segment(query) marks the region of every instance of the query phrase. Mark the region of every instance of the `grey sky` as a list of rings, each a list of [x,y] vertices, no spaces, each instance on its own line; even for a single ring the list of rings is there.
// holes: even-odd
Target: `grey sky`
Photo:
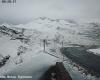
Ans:
[[[99,20],[100,22],[100,0],[17,0],[17,3],[15,4],[3,4],[2,5],[1,0],[0,1],[0,22],[11,23],[15,24],[24,23],[28,21],[31,21],[34,17],[45,16],[53,18],[71,18],[85,21],[92,20]]]

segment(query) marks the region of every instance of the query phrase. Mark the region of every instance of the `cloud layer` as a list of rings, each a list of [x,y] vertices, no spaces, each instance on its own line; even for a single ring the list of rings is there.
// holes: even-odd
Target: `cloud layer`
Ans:
[[[31,20],[35,17],[41,16],[45,16],[53,18],[70,18],[87,21],[90,20],[100,20],[100,5],[99,7],[100,3],[100,0],[17,0],[16,4],[2,4],[0,1],[0,22],[17,23],[15,24],[20,23],[24,23],[30,20]]]

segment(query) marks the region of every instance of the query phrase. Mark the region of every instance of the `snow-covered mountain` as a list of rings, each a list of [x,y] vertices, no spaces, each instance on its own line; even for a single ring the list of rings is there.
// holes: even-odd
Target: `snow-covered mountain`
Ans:
[[[11,25],[11,27],[15,27],[18,30],[20,30],[20,28],[24,28],[29,30],[25,30],[26,35],[33,35],[33,33],[37,33],[37,34],[39,33],[40,34],[40,38],[43,37],[48,38],[46,37],[51,38],[55,38],[55,36],[59,36],[61,37],[60,40],[63,36],[64,41],[68,43],[81,44],[100,44],[99,42],[100,38],[100,24],[98,23],[86,23],[82,24],[84,23],[81,24],[73,20],[67,19],[52,19],[45,17],[38,17],[40,18],[36,18],[31,22],[24,24],[15,25]],[[6,24],[8,27],[10,26]]]

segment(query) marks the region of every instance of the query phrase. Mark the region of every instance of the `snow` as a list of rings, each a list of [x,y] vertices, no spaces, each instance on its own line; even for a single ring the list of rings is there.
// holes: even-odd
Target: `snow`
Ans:
[[[21,41],[12,41],[8,39],[10,38],[3,36],[4,37],[0,38],[0,47],[1,45],[0,49],[0,53],[4,56],[8,55],[9,54],[12,56],[17,56],[15,55],[17,51],[17,47],[22,44],[19,42]]]
[[[28,75],[33,76],[32,80],[34,79],[35,80],[39,80],[38,77],[39,79],[48,68],[56,63],[57,59],[57,58],[54,57],[47,54],[43,52],[43,47],[40,47],[40,45],[36,43],[35,42],[34,46],[31,46],[31,47],[27,45],[27,47],[24,43],[23,45],[20,41],[13,40],[15,41],[9,40],[9,38],[7,37],[4,37],[0,38],[0,40],[2,47],[0,47],[0,51],[2,51],[2,55],[5,56],[3,55],[8,55],[8,53],[11,57],[9,61],[2,67],[0,69],[0,75],[13,75],[11,74],[16,75]],[[20,47],[18,46],[22,45],[28,48],[28,49],[25,53],[20,56],[17,56],[18,47]],[[22,63],[19,61],[22,60]],[[15,63],[17,62],[18,64]]]
[[[100,48],[96,48],[98,49],[89,49],[88,51],[100,56]]]
[[[95,44],[93,43],[97,44],[100,42],[95,40],[97,39],[94,40],[94,38],[88,36],[92,36],[92,31],[95,32],[97,31],[98,30],[94,31],[92,30],[95,30],[94,26],[90,27],[92,26],[88,24],[80,24],[76,23],[73,21],[71,21],[72,22],[74,23],[70,23],[70,22],[70,20],[62,19],[52,19],[54,20],[44,17],[46,18],[39,17],[41,18],[34,19],[33,21],[26,24],[22,24],[16,25],[13,27],[22,28],[31,29],[36,30],[44,34],[46,34],[50,37],[51,37],[57,34],[58,36],[58,33],[62,35],[66,40],[67,42],[83,44],[89,45],[90,44]],[[99,26],[98,28],[95,28],[99,30]],[[96,34],[96,32],[95,35],[93,34],[94,37]]]
[[[63,59],[62,54],[61,56],[60,50],[59,50],[62,46],[61,42],[63,41],[64,42],[63,46],[71,46],[70,43],[73,44],[82,44],[87,45],[92,44],[96,44],[100,43],[96,41],[92,39],[92,40],[88,38],[85,36],[78,34],[81,33],[82,33],[86,31],[90,31],[88,30],[91,29],[84,25],[80,25],[75,23],[71,23],[66,20],[60,19],[62,20],[58,19],[53,20],[48,18],[38,18],[34,20],[33,21],[26,24],[13,25],[13,28],[11,25],[11,28],[15,30],[20,31],[23,29],[21,28],[25,28],[24,35],[28,37],[30,40],[31,41],[27,43],[29,44],[24,43],[17,39],[15,40],[11,40],[11,36],[4,35],[0,33],[0,55],[7,56],[5,55],[10,55],[10,58],[5,65],[0,68],[0,75],[32,75],[33,77],[34,78],[30,80],[39,80],[39,79],[48,68],[53,65],[58,61],[62,61]],[[86,76],[80,73],[77,68],[72,65],[68,59],[66,63],[64,63],[66,68],[69,72],[73,80],[95,80],[93,76],[87,75],[89,76]],[[48,45],[46,45],[46,52],[47,53],[43,52],[43,40],[46,39],[48,43]],[[17,49],[21,46],[25,47],[26,51],[25,49],[20,56],[17,55],[20,50]],[[89,50],[89,51],[100,52],[100,49],[91,49],[93,50]],[[51,50],[49,49],[54,49],[56,52],[49,51]],[[89,79],[84,79],[90,76],[91,78]],[[6,26],[10,27],[7,23]],[[92,77],[94,79],[91,79]],[[98,78],[97,80],[99,80]],[[50,55],[51,54],[53,55]],[[57,57],[54,57],[55,56]],[[57,58],[58,57],[60,58]]]
[[[55,64],[56,60],[57,59],[47,54],[43,53],[40,53],[36,56],[31,56],[31,58],[30,59],[26,61],[23,59],[25,61],[21,64],[19,65],[21,66],[18,66],[12,70],[8,73],[6,74],[13,75],[11,74],[16,75],[28,75],[33,77],[32,80],[39,80],[39,79],[47,69],[51,66]],[[27,56],[26,58],[28,58]],[[25,56],[24,57],[25,59]]]

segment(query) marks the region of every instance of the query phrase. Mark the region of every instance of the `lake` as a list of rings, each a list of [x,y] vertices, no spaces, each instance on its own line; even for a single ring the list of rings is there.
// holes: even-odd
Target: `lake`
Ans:
[[[95,73],[100,76],[100,56],[94,54],[86,51],[88,50],[84,47],[65,47],[61,49],[62,54],[63,54],[74,62],[78,64],[83,67],[91,73],[94,74]]]

